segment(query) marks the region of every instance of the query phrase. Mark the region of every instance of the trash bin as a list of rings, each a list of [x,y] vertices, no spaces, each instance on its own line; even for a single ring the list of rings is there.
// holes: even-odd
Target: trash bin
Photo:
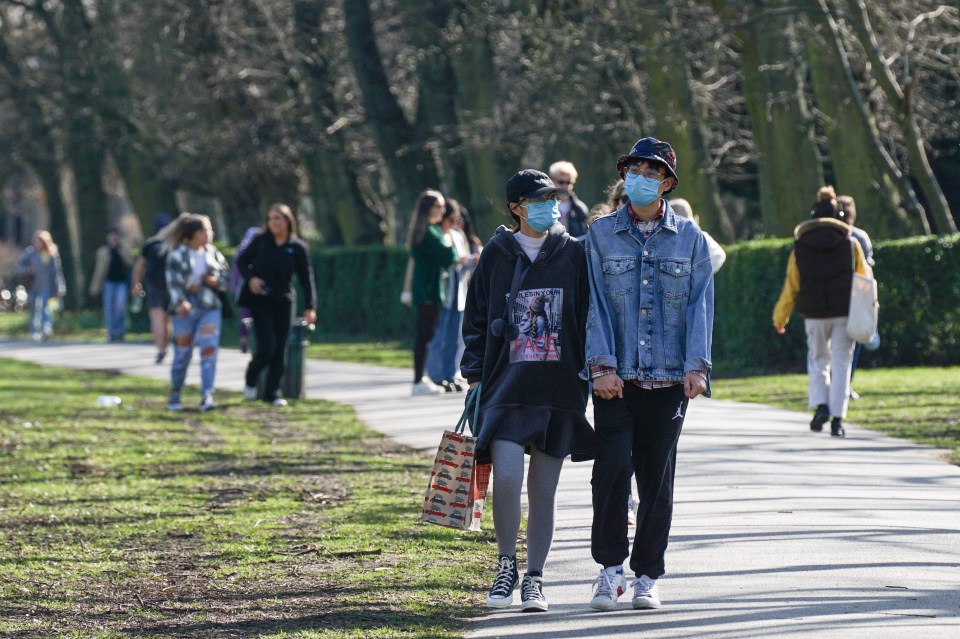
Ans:
[[[285,398],[296,399],[301,398],[305,393],[305,368],[306,364],[305,349],[310,343],[309,332],[314,331],[315,325],[307,324],[302,320],[296,320],[292,323],[286,346],[284,375],[281,380],[281,392]]]
[[[280,382],[280,393],[284,398],[293,399],[301,398],[305,393],[305,348],[309,343],[309,333],[316,328],[313,324],[306,324],[300,319],[295,319],[292,323],[285,347],[284,356],[284,372]],[[257,399],[264,399],[267,367],[259,375],[257,385]],[[256,339],[252,339],[253,353],[256,353],[257,346]]]

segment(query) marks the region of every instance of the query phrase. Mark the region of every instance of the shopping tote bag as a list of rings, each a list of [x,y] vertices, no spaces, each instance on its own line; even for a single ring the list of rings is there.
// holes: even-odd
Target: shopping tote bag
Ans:
[[[876,333],[878,324],[878,289],[876,280],[872,277],[854,272],[852,282],[850,300],[846,331],[849,337],[854,341],[861,344],[868,344]]]
[[[421,519],[427,522],[462,530],[479,531],[491,469],[490,463],[477,464],[475,456],[476,438],[464,433],[470,408],[474,410],[473,424],[477,423],[479,407],[480,385],[468,397],[463,413],[453,431],[447,429],[443,432],[435,459],[429,484],[425,493]]]

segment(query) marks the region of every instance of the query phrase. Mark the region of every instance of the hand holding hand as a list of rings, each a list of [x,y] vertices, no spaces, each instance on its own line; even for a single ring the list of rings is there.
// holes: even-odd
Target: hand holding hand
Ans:
[[[190,302],[186,300],[182,300],[179,304],[177,310],[177,314],[182,317],[185,317],[189,315],[192,309],[192,306]]]
[[[593,379],[593,389],[594,395],[602,399],[611,399],[615,397],[623,398],[623,393],[624,381],[615,373],[610,373]]]
[[[248,285],[249,289],[256,295],[260,295],[262,288],[265,283],[263,279],[254,276],[250,278]]]

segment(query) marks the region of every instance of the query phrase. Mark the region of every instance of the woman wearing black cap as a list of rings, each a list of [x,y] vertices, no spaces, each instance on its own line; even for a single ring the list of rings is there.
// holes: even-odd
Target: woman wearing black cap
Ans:
[[[559,221],[557,196],[563,193],[545,173],[528,169],[515,174],[506,184],[506,199],[515,228],[499,227],[481,255],[467,294],[463,328],[465,347],[460,369],[473,390],[482,381],[478,423],[473,424],[479,461],[492,460],[495,499],[493,509],[499,556],[498,570],[487,598],[487,606],[498,608],[510,606],[519,578],[516,555],[525,452],[531,456],[527,484],[529,504],[527,536],[527,570],[520,590],[523,611],[545,611],[548,607],[542,589],[544,564],[553,539],[556,489],[564,457],[570,454],[574,462],[593,458],[593,431],[585,417],[587,386],[578,376],[584,361],[584,335],[589,295],[584,247],[568,234]]]

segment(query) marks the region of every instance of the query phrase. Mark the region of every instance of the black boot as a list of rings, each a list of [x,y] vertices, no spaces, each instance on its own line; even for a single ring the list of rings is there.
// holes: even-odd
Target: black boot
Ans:
[[[834,417],[831,422],[831,436],[834,437],[845,438],[845,433],[844,429],[842,425],[841,418],[837,417]]]
[[[823,426],[830,418],[830,414],[828,406],[825,404],[819,404],[817,407],[814,415],[810,423],[810,430],[816,432],[820,432],[823,430]]]

